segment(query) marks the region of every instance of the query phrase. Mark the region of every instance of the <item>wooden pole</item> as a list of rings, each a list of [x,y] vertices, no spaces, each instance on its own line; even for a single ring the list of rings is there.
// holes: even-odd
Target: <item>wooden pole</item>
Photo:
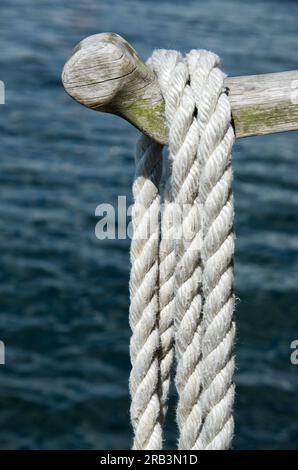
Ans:
[[[62,79],[65,90],[73,98],[80,103],[94,110],[108,112],[121,116],[143,132],[151,137],[159,143],[166,144],[168,140],[168,132],[164,117],[164,103],[157,80],[154,74],[142,61],[131,46],[122,38],[114,33],[104,33],[88,37],[77,45],[63,69]],[[268,134],[298,129],[298,71],[236,77],[226,77],[225,84],[231,104],[233,124],[237,138],[256,135]]]

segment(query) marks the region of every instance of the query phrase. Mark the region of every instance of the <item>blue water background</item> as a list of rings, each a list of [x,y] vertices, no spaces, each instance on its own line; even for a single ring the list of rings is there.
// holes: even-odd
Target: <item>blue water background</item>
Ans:
[[[0,79],[6,83],[6,104],[0,107],[0,338],[6,344],[6,366],[0,366],[0,449],[123,449],[131,446],[128,387],[129,362],[128,347],[129,338],[128,309],[129,240],[98,241],[93,233],[97,220],[94,214],[97,205],[104,202],[116,204],[118,195],[126,195],[130,204],[133,173],[133,152],[137,131],[118,118],[93,112],[78,105],[64,93],[60,78],[62,67],[72,48],[84,37],[100,32],[114,31],[125,37],[145,59],[156,47],[174,48],[185,52],[192,48],[207,48],[221,55],[223,69],[230,75],[266,73],[297,69],[298,31],[298,5],[296,1],[253,0],[246,2],[231,0],[138,1],[92,0],[0,0]],[[237,249],[236,257],[237,327],[237,360],[236,433],[234,444],[235,449],[298,449],[298,367],[290,363],[290,344],[298,334],[298,132],[238,140],[234,150],[234,158]],[[174,417],[175,396],[172,395],[166,447],[174,448],[176,440]]]

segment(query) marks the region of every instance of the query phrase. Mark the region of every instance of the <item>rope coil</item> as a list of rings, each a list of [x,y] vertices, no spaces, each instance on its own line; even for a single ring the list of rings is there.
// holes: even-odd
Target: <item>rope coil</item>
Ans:
[[[219,59],[215,54],[202,50],[193,50],[185,57],[175,51],[156,50],[148,62],[157,76],[165,102],[166,119],[169,130],[169,153],[167,159],[162,157],[162,147],[143,135],[137,144],[136,157],[136,175],[133,187],[134,207],[132,216],[134,232],[131,246],[130,311],[130,324],[132,329],[131,350],[132,371],[130,376],[131,408],[131,419],[135,434],[133,449],[162,449],[162,428],[166,413],[174,348],[177,365],[175,382],[178,393],[177,420],[179,431],[178,449],[228,449],[232,442],[234,387],[233,383],[234,361],[232,353],[235,331],[233,320],[234,301],[233,286],[233,257],[234,249],[231,150],[235,138],[231,122],[230,104],[224,90],[224,75],[218,67]],[[164,189],[160,183],[165,180]]]

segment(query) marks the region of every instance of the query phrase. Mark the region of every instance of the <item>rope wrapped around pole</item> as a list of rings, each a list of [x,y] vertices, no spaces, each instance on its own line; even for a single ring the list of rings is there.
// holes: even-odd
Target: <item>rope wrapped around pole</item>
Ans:
[[[213,53],[202,50],[193,50],[185,57],[175,51],[156,50],[148,63],[157,77],[165,104],[165,115],[169,133],[169,164],[165,166],[165,190],[160,195],[161,161],[161,147],[143,136],[137,147],[137,175],[134,185],[135,209],[133,215],[134,234],[131,251],[132,267],[130,287],[131,297],[130,322],[133,332],[131,344],[132,370],[130,384],[132,400],[131,417],[135,433],[134,449],[162,449],[162,427],[166,412],[174,346],[177,364],[175,384],[178,392],[177,421],[179,432],[178,448],[183,449],[230,449],[233,433],[233,415],[234,387],[233,383],[234,361],[233,355],[234,331],[233,257],[234,249],[231,150],[235,137],[231,122],[231,109],[224,85],[225,76],[219,69],[219,58]],[[140,242],[140,233],[144,234],[144,223],[147,229],[147,239]]]

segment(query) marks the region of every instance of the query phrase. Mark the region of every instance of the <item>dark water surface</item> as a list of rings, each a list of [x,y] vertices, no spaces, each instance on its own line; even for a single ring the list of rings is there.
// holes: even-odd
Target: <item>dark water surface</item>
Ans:
[[[130,41],[143,57],[147,58],[155,47],[175,48],[185,51],[195,47],[211,49],[221,56],[224,70],[231,75],[275,72],[297,69],[297,44],[298,4],[294,1],[173,1],[21,0],[0,0],[0,79],[6,83],[6,106],[0,106],[0,339],[6,343],[6,366],[0,366],[0,448],[5,449],[121,449],[130,447],[129,402],[127,382],[129,373],[128,280],[129,269],[128,240],[98,241],[94,235],[96,205],[105,202],[116,204],[118,194],[127,195],[130,202],[133,173],[133,148],[137,132],[126,123],[112,116],[98,114],[79,106],[64,93],[60,79],[61,69],[73,46],[84,37],[98,32],[116,31]],[[237,386],[235,447],[239,449],[298,449],[298,367],[290,364],[290,342],[298,338],[298,132],[237,141],[234,152],[237,247],[236,263],[237,313]],[[175,447],[176,426],[170,423],[167,429],[167,446]]]

